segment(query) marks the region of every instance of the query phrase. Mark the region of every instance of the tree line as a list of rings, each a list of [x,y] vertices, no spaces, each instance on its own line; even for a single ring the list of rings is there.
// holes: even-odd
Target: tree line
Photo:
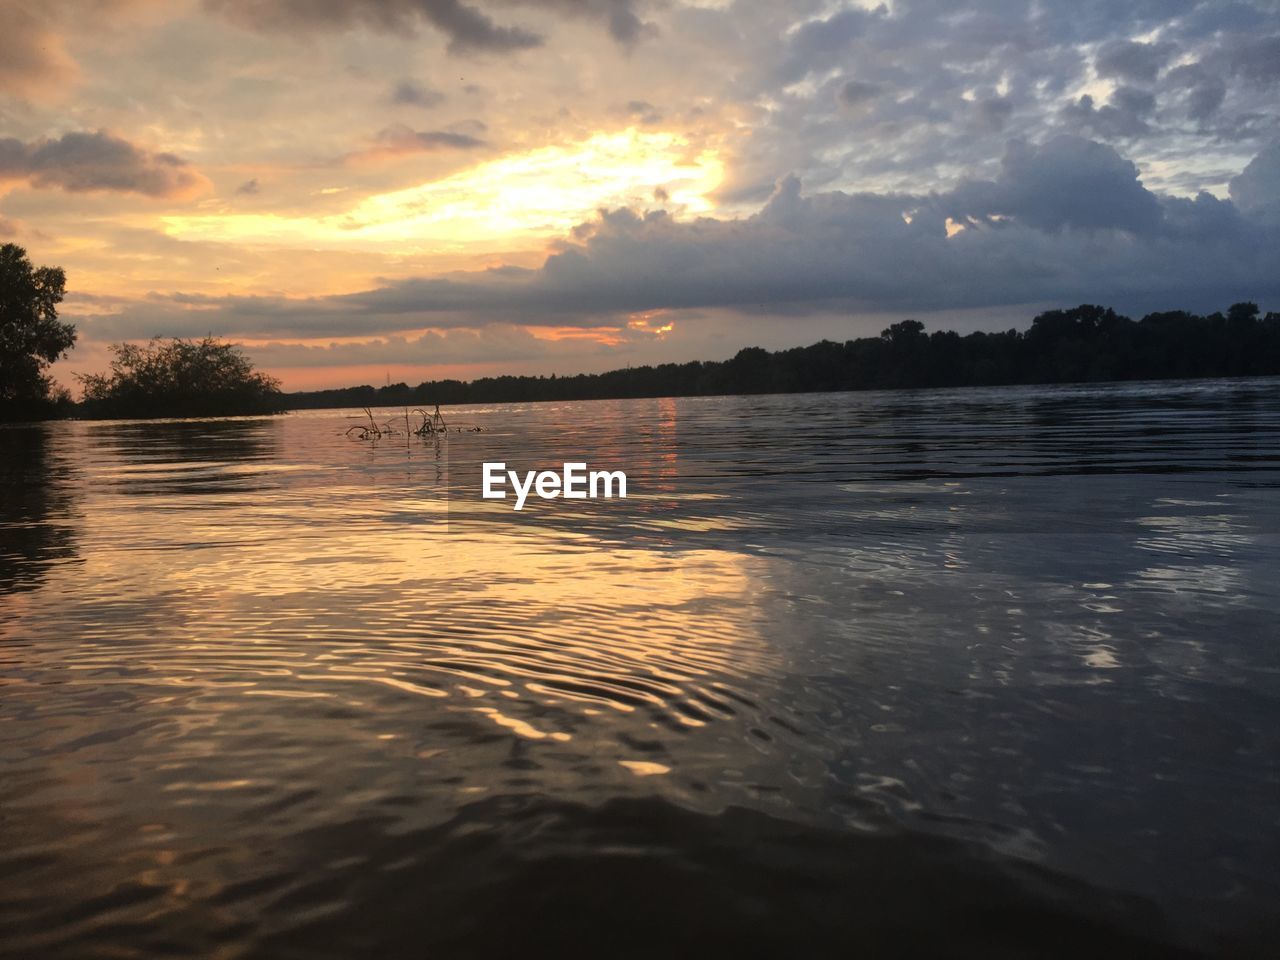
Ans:
[[[65,277],[60,267],[33,267],[21,246],[0,244],[0,420],[24,420],[73,415],[88,417],[180,417],[266,414],[301,408],[397,406],[774,393],[1155,379],[1280,375],[1280,315],[1245,301],[1206,316],[1180,311],[1151,313],[1136,321],[1102,306],[1088,305],[1040,313],[1025,331],[926,334],[922,323],[907,319],[887,327],[880,335],[771,352],[748,346],[729,360],[661,364],[570,376],[498,376],[469,381],[441,380],[282,394],[277,380],[258,371],[236,345],[208,337],[198,340],[156,338],[144,345],[114,343],[109,372],[78,376],[84,394],[78,403],[47,374],[48,365],[67,354],[77,339],[74,325],[58,320],[57,307],[64,297]]]
[[[570,376],[497,376],[468,381],[442,380],[292,393],[286,396],[290,408],[389,406],[749,394],[1158,379],[1280,375],[1280,313],[1261,315],[1257,304],[1245,302],[1205,316],[1182,311],[1151,313],[1136,321],[1106,307],[1087,305],[1039,314],[1026,331],[978,332],[962,335],[950,330],[927,334],[922,323],[908,319],[887,327],[879,336],[816,344],[771,352],[758,347],[745,348],[728,360],[661,364]]]

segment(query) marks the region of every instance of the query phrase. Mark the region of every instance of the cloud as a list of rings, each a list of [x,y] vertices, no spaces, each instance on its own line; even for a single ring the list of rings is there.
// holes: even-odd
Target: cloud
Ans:
[[[1127,146],[1156,185],[1188,192],[1222,188],[1221,174],[1280,132],[1274,82],[1280,71],[1280,14],[1274,2],[1215,4],[1202,0],[1144,0],[1128,4],[1104,0],[1002,0],[994,4],[901,0],[889,3],[771,5],[740,0],[721,17],[702,11],[663,25],[666,36],[701,26],[700,43],[715,32],[713,62],[726,65],[737,110],[751,130],[750,147],[733,160],[720,196],[735,203],[762,199],[776,178],[795,171],[809,185],[925,190],[946,188],[963,168],[991,163],[993,146],[1010,135],[1037,141],[1062,130]]]
[[[1271,87],[1280,81],[1280,34],[1268,36],[1249,36],[1237,39],[1229,50],[1229,63],[1232,71],[1249,82],[1264,87]]]
[[[217,180],[224,200],[208,204],[207,217],[242,214],[221,239],[166,220],[168,239],[122,244],[126,224],[141,226],[138,197],[94,198],[95,224],[76,222],[84,198],[51,192],[0,207],[59,238],[87,239],[62,257],[87,286],[131,295],[130,307],[92,306],[121,333],[226,330],[280,337],[400,336],[406,329],[625,325],[632,310],[720,311],[746,324],[786,317],[848,315],[1090,299],[1156,305],[1264,297],[1275,260],[1275,225],[1247,185],[1266,171],[1248,160],[1280,135],[1272,50],[1280,25],[1274,2],[1215,4],[1202,0],[1001,0],[994,4],[901,0],[854,3],[561,0],[209,0],[142,10],[85,25],[71,13],[89,0],[21,5],[63,35],[90,75],[75,109],[148,144],[200,142],[185,155]],[[607,210],[548,253],[536,239],[483,236],[447,252],[418,238],[340,239],[310,251],[306,234],[266,239],[272,217],[321,220],[371,194],[441,176],[512,150],[567,143],[593,130],[656,124],[724,165],[716,216],[687,220],[677,184],[645,181],[625,192],[672,211]],[[5,100],[0,129],[28,144],[75,121],[37,105]],[[447,10],[469,10],[492,30],[518,30],[545,53],[490,57],[481,65],[460,66],[441,50],[502,54],[526,48],[445,22]],[[162,296],[138,305],[143,290],[272,294],[255,298]],[[439,273],[504,260],[537,269]],[[392,181],[356,161],[399,158]],[[248,177],[262,177],[262,195],[230,195]],[[304,294],[365,288],[343,299]]]
[[[1209,121],[1222,105],[1227,95],[1227,85],[1223,78],[1196,62],[1175,67],[1166,76],[1166,89],[1176,98],[1181,97],[1187,118],[1203,123]]]
[[[411,80],[403,80],[396,85],[390,96],[390,101],[395,104],[430,108],[438,105],[445,99],[443,93]]]
[[[258,178],[253,178],[240,184],[236,189],[235,193],[238,195],[258,195],[261,191],[261,186]]]
[[[1155,109],[1156,103],[1154,95],[1147,91],[1122,85],[1114,91],[1108,103],[1100,108],[1094,106],[1094,99],[1090,94],[1083,95],[1075,103],[1067,105],[1061,112],[1061,118],[1069,127],[1107,139],[1121,139],[1136,138],[1152,132],[1147,120]]]
[[[192,195],[206,188],[209,182],[184,160],[171,153],[149,151],[100,129],[94,133],[78,132],[68,133],[57,139],[46,138],[28,143],[12,138],[0,139],[0,180],[24,181],[37,188],[59,188],[72,192],[105,191],[136,193],[158,198],[178,198]]]
[[[998,180],[961,183],[945,200],[946,214],[959,218],[1006,217],[1040,231],[1117,229],[1139,234],[1151,234],[1159,225],[1161,214],[1159,199],[1141,184],[1137,167],[1109,146],[1075,136],[1060,135],[1037,147],[1018,140],[1008,143]]]
[[[787,82],[797,80],[812,72],[817,72],[841,61],[854,42],[864,34],[875,15],[859,9],[846,9],[824,19],[812,20],[803,24],[791,35],[788,45],[788,55],[781,71],[781,78]]]
[[[0,73],[0,92],[38,99],[60,92],[78,76],[78,68],[66,51],[61,36],[43,16],[38,6],[18,0],[0,0]]]
[[[648,101],[638,99],[629,101],[621,106],[618,111],[634,121],[644,125],[655,125],[663,122],[663,114],[658,108]]]
[[[408,155],[443,151],[472,150],[486,146],[486,142],[469,134],[447,131],[416,131],[402,124],[396,124],[382,130],[374,139],[374,144],[367,149],[350,154],[347,159],[354,162],[386,160]]]
[[[1234,203],[1203,194],[1193,199],[1160,197],[1142,186],[1135,166],[1107,145],[1062,135],[1039,145],[1010,142],[996,179],[966,181],[950,192],[927,194],[823,192],[805,196],[797,179],[785,178],[762,209],[747,218],[678,220],[664,211],[608,210],[579,230],[537,269],[507,268],[391,282],[360,293],[304,300],[167,296],[99,323],[116,335],[223,333],[262,336],[389,334],[404,330],[477,328],[489,325],[625,327],[629,314],[662,309],[723,308],[778,316],[836,310],[867,312],[944,311],[1023,304],[1103,302],[1136,312],[1174,306],[1209,310],[1237,300],[1280,298],[1280,225],[1246,215]],[[1244,201],[1275,196],[1275,156],[1268,151],[1232,184]],[[165,327],[147,326],[163,316]]]
[[[389,365],[491,364],[517,362],[527,364],[534,359],[553,355],[557,357],[589,355],[600,351],[600,344],[592,341],[543,340],[516,326],[496,324],[479,330],[464,329],[378,337],[360,342],[336,342],[288,343],[275,341],[256,344],[246,349],[256,362],[270,368],[304,368]]]
[[[449,52],[457,54],[518,51],[542,46],[546,40],[540,34],[521,27],[500,25],[475,6],[455,0],[276,0],[267,4],[259,0],[205,0],[205,8],[249,29],[277,31],[316,30],[345,30],[358,27],[388,33],[410,32],[423,22],[447,35]],[[636,15],[633,0],[503,0],[502,5],[545,10],[563,15],[600,20],[617,42],[630,46],[653,29]]]
[[[517,27],[499,26],[485,14],[456,0],[278,0],[268,3],[257,0],[205,0],[206,8],[247,29],[277,31],[351,29],[357,27],[391,33],[411,32],[423,21],[449,37],[449,51],[455,53],[502,52],[526,49],[541,45],[543,41],[539,35]]]
[[[1254,157],[1245,169],[1230,181],[1229,189],[1232,201],[1243,211],[1250,214],[1266,216],[1280,224],[1280,141],[1277,141]]]
[[[1150,84],[1154,82],[1163,66],[1175,53],[1175,45],[1167,43],[1147,43],[1127,41],[1113,41],[1101,46],[1094,65],[1099,75],[1105,77],[1116,77],[1133,82]]]
[[[857,107],[875,99],[885,93],[884,88],[877,84],[855,80],[847,80],[837,88],[836,99],[840,105],[849,108]]]
[[[508,3],[529,7],[549,9],[567,15],[597,20],[603,23],[614,40],[625,46],[633,45],[646,35],[655,34],[653,26],[642,21],[636,12],[634,0],[504,0]]]
[[[1006,124],[1013,115],[1014,105],[1012,98],[1005,96],[995,96],[981,98],[975,102],[975,109],[979,124],[984,128],[991,131],[998,131],[1004,128]]]

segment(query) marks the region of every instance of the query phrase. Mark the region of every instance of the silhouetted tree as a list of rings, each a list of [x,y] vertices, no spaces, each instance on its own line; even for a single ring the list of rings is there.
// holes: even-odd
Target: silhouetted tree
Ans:
[[[895,323],[881,332],[881,337],[898,346],[917,344],[924,335],[924,325],[916,320],[910,319]]]
[[[61,268],[49,267],[33,268],[23,248],[14,243],[0,244],[0,419],[10,420],[43,418],[65,410],[70,404],[70,396],[63,388],[57,388],[45,372],[49,364],[63,357],[77,339],[74,325],[57,320],[57,306],[64,297],[65,275]]]
[[[277,380],[254,370],[252,364],[234,344],[220,342],[209,336],[199,341],[155,338],[143,346],[125,343],[111,345],[113,358],[109,375],[79,375],[84,392],[81,408],[86,416],[131,418],[253,415],[276,413],[286,408]]]
[[[1247,302],[1235,303],[1228,309],[1227,316],[1228,323],[1237,327],[1250,327],[1256,320],[1260,311],[1257,303]]]

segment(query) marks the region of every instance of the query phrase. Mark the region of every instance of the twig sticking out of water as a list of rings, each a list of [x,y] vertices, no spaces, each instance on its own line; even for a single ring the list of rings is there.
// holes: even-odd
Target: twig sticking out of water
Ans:
[[[430,436],[448,432],[437,403],[434,413],[429,414],[421,408],[415,409],[414,413],[422,418],[421,426],[415,431],[419,436]]]
[[[432,414],[420,408],[413,409],[412,414],[421,417],[421,424],[415,428],[411,426],[411,413],[406,407],[404,413],[405,433],[425,438],[436,438],[447,435],[450,431],[437,403]],[[351,426],[346,430],[346,435],[361,440],[375,440],[398,434],[389,421],[380,424],[374,417],[369,407],[364,407],[364,414],[368,421]],[[452,432],[481,432],[482,427],[474,426],[454,426]]]
[[[366,440],[376,440],[386,436],[393,436],[396,432],[389,422],[377,423],[369,407],[364,407],[364,411],[369,424],[356,424],[346,430],[346,436],[353,436],[357,439]]]
[[[450,429],[441,413],[439,405],[435,404],[434,411],[429,414],[419,407],[412,412],[421,417],[423,423],[413,432],[419,436],[425,437],[450,433]],[[477,426],[457,426],[453,428],[453,432],[481,432],[481,428]]]

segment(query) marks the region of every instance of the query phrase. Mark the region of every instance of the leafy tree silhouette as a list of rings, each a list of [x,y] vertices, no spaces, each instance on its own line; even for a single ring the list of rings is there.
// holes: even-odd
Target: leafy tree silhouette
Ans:
[[[86,416],[132,418],[256,415],[280,412],[285,408],[277,380],[254,370],[251,361],[233,344],[221,342],[210,336],[198,341],[156,338],[143,346],[127,343],[113,344],[111,368],[109,374],[79,376],[83,389],[82,411]]]
[[[38,419],[70,407],[70,396],[63,388],[57,388],[45,372],[49,364],[64,356],[76,341],[76,332],[73,324],[58,321],[57,306],[63,299],[65,288],[65,271],[56,267],[33,267],[24,249],[16,244],[0,244],[0,420]]]

